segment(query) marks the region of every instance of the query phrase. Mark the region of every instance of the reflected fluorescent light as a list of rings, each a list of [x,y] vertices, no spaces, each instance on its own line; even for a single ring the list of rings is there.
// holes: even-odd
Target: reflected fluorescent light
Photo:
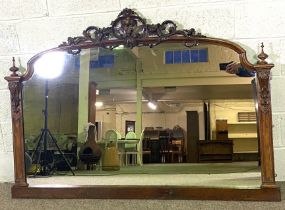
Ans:
[[[99,108],[103,106],[103,102],[97,101],[96,103],[95,101],[95,105],[98,109]]]
[[[51,52],[53,53],[49,53],[45,54],[41,57],[35,62],[34,67],[35,73],[39,76],[43,78],[50,79],[58,77],[63,71],[65,59],[65,52]]]
[[[157,104],[154,102],[153,101],[149,101],[148,104],[147,104],[150,109],[155,110],[157,109]]]

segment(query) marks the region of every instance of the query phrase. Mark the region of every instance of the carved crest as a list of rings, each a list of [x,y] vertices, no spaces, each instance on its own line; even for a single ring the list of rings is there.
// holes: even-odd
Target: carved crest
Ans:
[[[141,17],[134,11],[130,9],[125,8],[112,23],[110,27],[100,28],[95,26],[91,26],[87,27],[87,29],[83,31],[83,36],[73,37],[69,37],[67,41],[60,45],[60,47],[65,46],[74,46],[80,44],[89,43],[93,43],[100,47],[104,47],[112,49],[119,45],[108,46],[104,46],[103,42],[106,40],[119,40],[123,42],[124,46],[128,48],[132,48],[138,46],[147,46],[152,47],[170,38],[171,36],[178,35],[186,37],[206,37],[196,32],[194,28],[187,30],[178,30],[176,25],[172,20],[167,20],[161,23],[155,24],[147,24],[145,19]],[[155,40],[150,44],[145,44],[140,40],[146,38],[152,38]],[[78,47],[68,52],[75,54],[80,52],[80,50]],[[197,42],[193,43],[184,43],[188,47],[199,44]]]

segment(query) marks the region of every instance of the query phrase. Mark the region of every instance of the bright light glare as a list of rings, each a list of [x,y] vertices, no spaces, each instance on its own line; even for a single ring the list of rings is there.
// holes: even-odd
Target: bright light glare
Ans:
[[[98,108],[103,106],[103,102],[97,101],[96,103],[95,101],[95,106],[98,107]]]
[[[34,67],[35,73],[41,77],[43,78],[50,79],[58,77],[62,72],[64,67],[65,57],[65,52],[51,52],[53,53],[49,53],[45,54],[35,62]]]
[[[115,49],[119,50],[124,49],[124,45],[120,45],[115,48]]]
[[[157,104],[155,102],[149,101],[148,103],[148,107],[152,109],[152,110],[156,110],[157,108]]]

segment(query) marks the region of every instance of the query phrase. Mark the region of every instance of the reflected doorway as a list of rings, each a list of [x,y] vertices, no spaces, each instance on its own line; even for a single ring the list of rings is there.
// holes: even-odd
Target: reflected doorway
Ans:
[[[125,123],[125,134],[127,134],[129,132],[135,132],[135,121],[126,120]]]

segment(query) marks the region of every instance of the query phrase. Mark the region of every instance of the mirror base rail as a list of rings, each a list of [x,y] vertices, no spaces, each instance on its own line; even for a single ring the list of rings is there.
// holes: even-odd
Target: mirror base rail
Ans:
[[[80,186],[72,185],[60,187],[54,185],[19,187],[14,185],[12,188],[12,198],[27,198],[50,199],[144,199],[177,200],[213,200],[236,201],[281,201],[281,195],[279,187],[271,188],[257,188],[253,189],[229,188],[208,188],[194,187],[172,186]]]

